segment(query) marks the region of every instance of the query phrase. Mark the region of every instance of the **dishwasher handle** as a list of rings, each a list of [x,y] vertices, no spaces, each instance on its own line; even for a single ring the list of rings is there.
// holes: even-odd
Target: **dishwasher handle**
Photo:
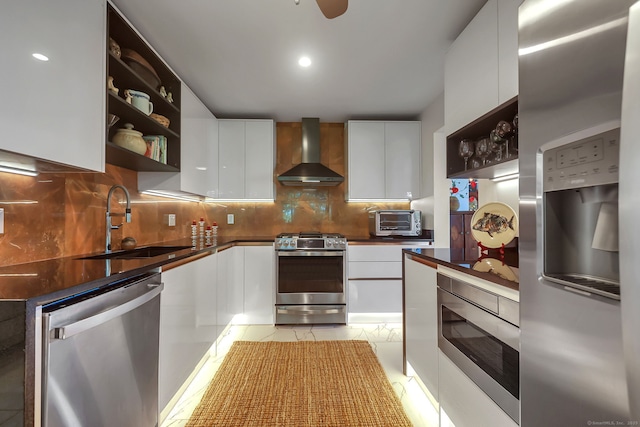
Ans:
[[[163,289],[163,284],[148,284],[149,291],[132,300],[95,315],[61,327],[56,327],[51,330],[51,341],[58,340],[64,340],[88,330],[99,325],[109,321],[135,309],[151,300],[160,294]]]

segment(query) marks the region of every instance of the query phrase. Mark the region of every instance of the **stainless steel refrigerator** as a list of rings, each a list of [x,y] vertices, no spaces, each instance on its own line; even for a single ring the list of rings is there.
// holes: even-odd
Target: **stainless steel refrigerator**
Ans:
[[[640,2],[632,7],[636,0],[526,0],[519,9],[519,63],[520,279],[521,347],[520,352],[521,426],[634,425],[640,418],[640,286],[634,266],[640,263],[640,233],[636,213],[640,211],[640,122]]]

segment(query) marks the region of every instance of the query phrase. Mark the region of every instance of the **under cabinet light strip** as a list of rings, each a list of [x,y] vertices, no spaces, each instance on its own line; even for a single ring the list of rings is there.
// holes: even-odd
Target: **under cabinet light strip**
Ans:
[[[275,200],[271,199],[220,199],[208,198],[203,202],[208,203],[249,203],[247,202],[254,203],[275,203]]]
[[[495,182],[499,182],[511,180],[519,178],[519,173],[514,173],[516,174],[511,174],[493,178],[490,179],[490,181]]]
[[[406,199],[350,199],[346,201],[349,203],[407,203],[411,202],[409,200],[405,198]]]
[[[34,177],[38,175],[38,172],[36,171],[24,169],[11,167],[7,166],[0,166],[0,172],[5,172],[15,174],[17,174]]]
[[[161,197],[169,198],[183,201],[196,202],[196,203],[201,202],[200,198],[196,196],[178,195],[164,192],[160,191],[148,190],[140,192],[143,194]]]

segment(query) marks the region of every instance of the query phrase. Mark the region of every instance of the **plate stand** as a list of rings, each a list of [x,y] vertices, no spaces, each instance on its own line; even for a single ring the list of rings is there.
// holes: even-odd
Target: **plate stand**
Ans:
[[[499,259],[504,266],[505,252],[505,245],[506,244],[502,243],[500,248],[489,248],[483,245],[482,242],[477,242],[477,245],[480,249],[480,256],[477,261],[487,258],[495,258]],[[490,254],[491,250],[494,252]]]

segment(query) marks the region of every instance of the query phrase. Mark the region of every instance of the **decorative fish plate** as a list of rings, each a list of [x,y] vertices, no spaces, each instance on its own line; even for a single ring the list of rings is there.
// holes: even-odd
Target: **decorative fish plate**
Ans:
[[[491,202],[480,207],[474,214],[471,220],[471,233],[475,240],[479,242],[487,248],[498,248],[511,242],[518,233],[518,219],[514,210],[509,206],[500,202]]]

